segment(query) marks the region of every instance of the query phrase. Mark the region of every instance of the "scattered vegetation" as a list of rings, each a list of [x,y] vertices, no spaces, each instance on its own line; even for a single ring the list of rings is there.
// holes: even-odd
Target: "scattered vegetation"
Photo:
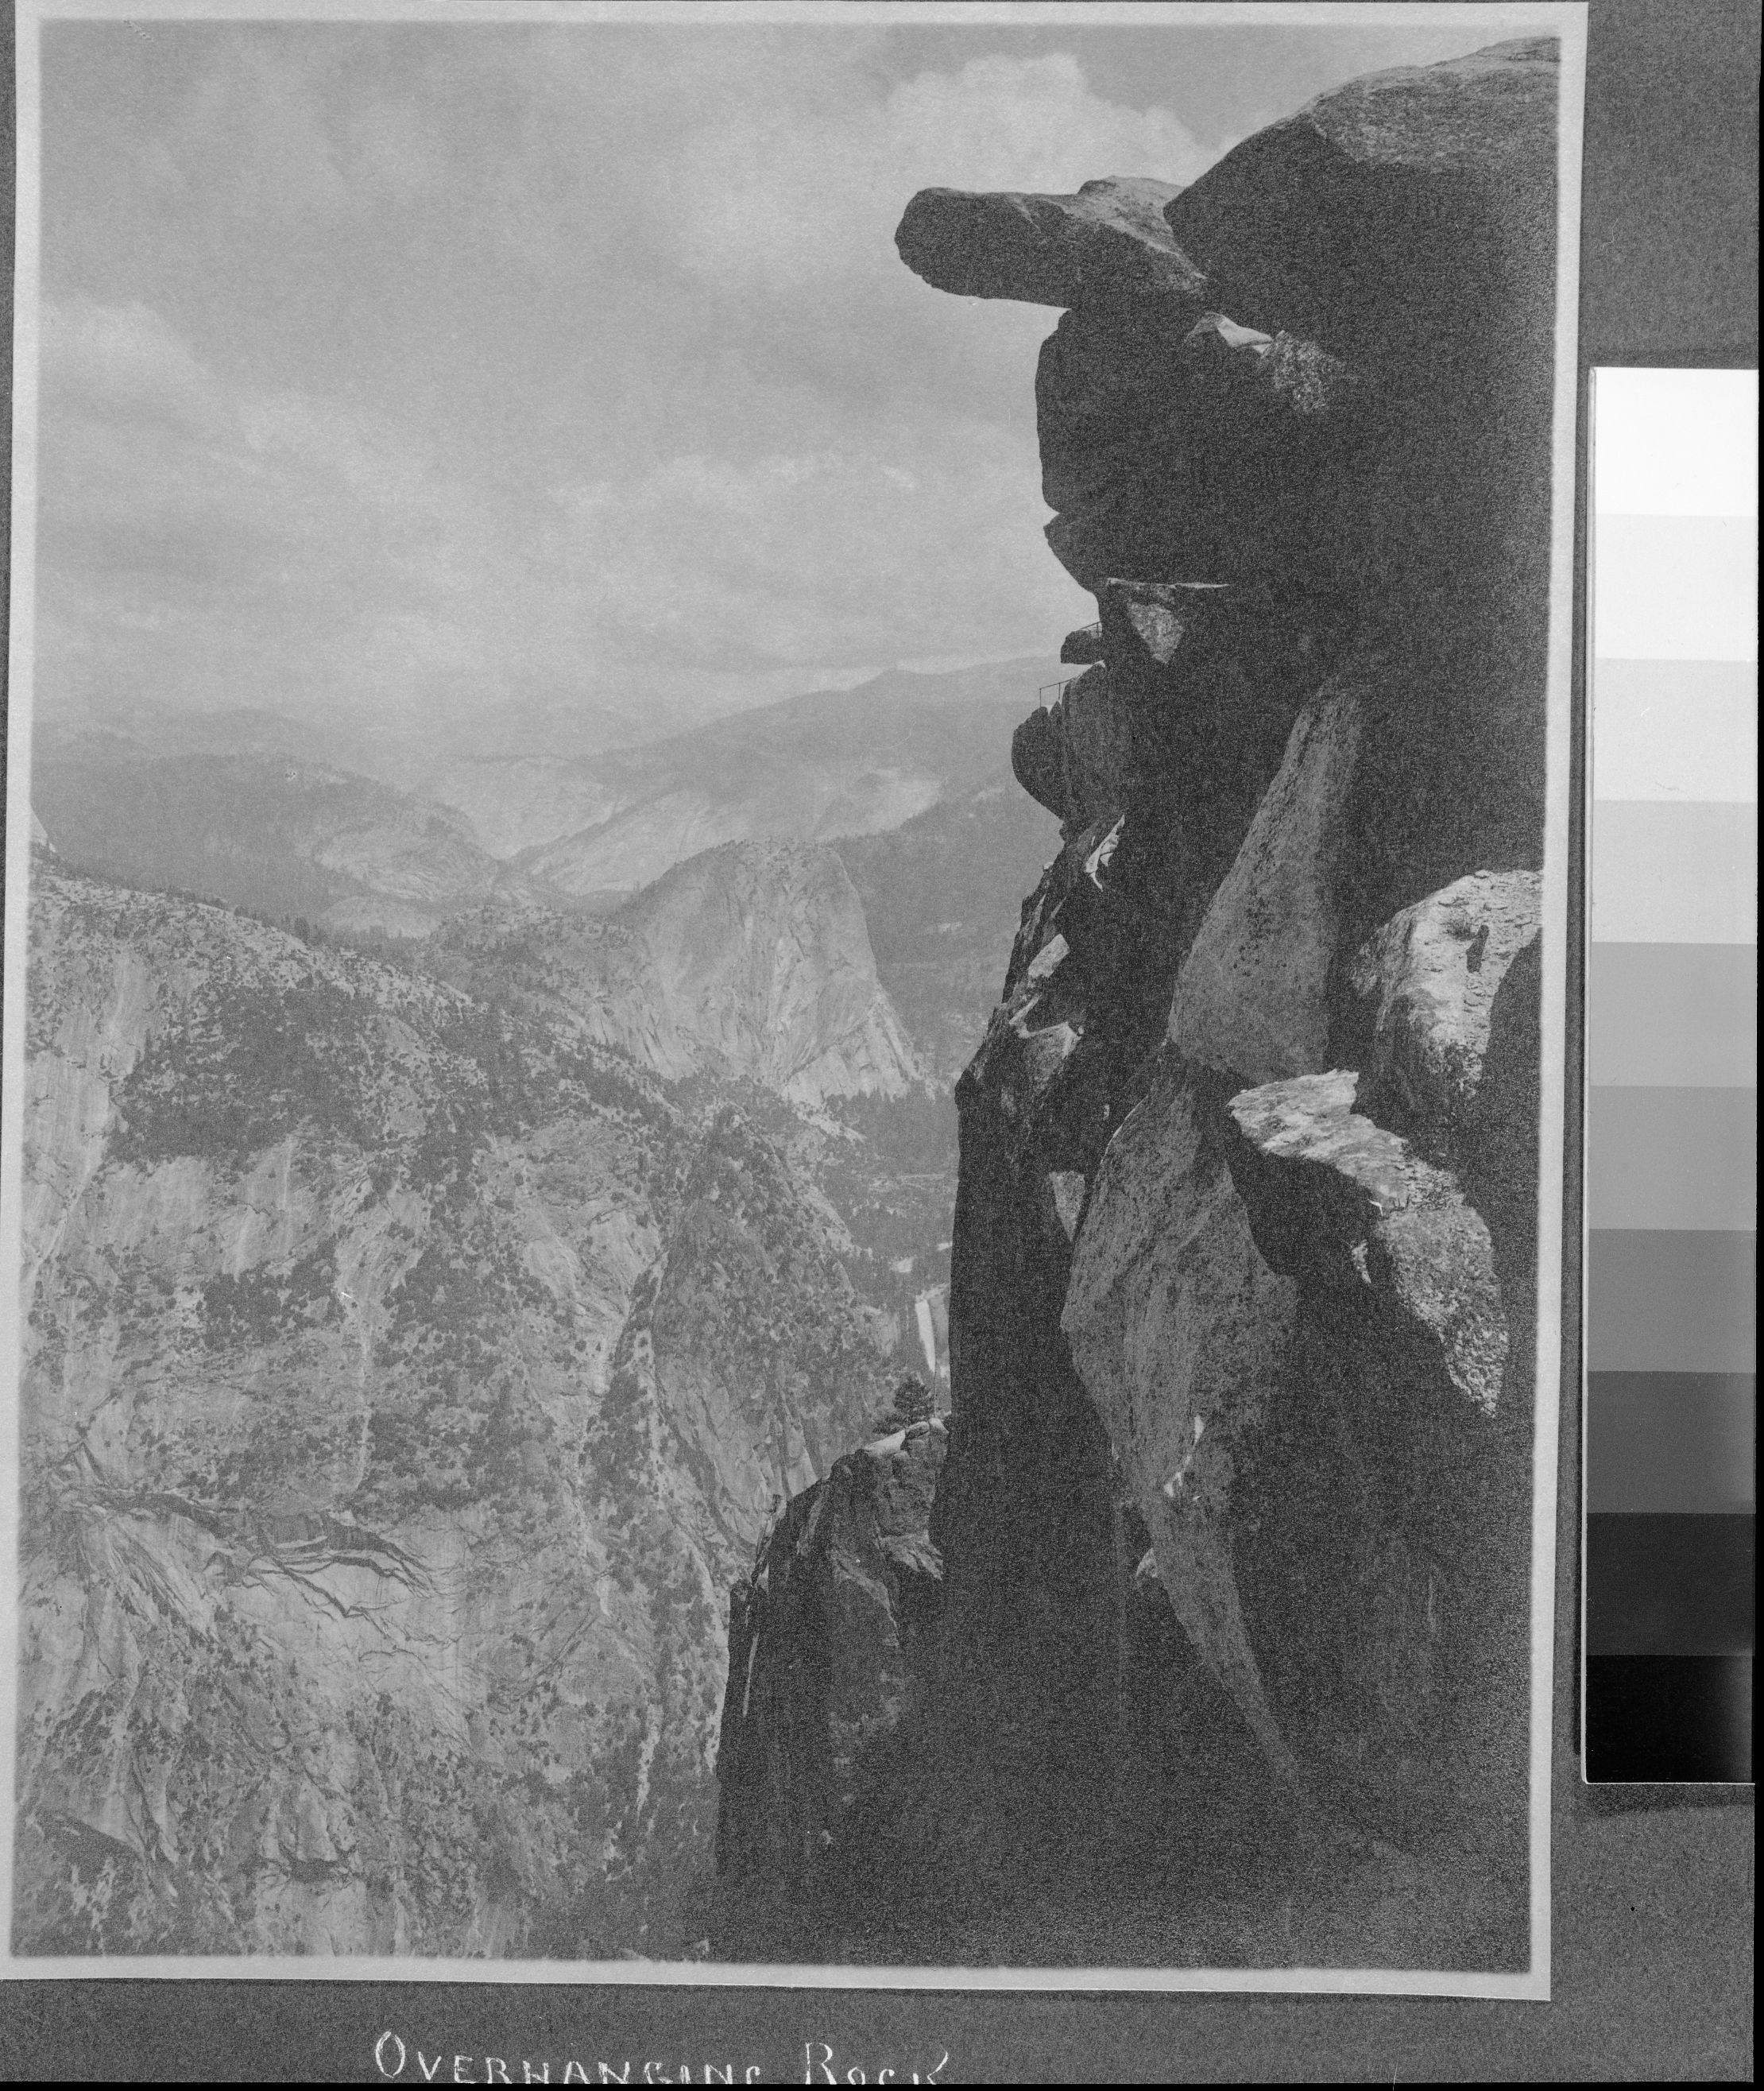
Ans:
[[[340,1321],[342,1307],[336,1294],[335,1242],[329,1240],[303,1257],[286,1263],[269,1263],[247,1269],[237,1275],[218,1273],[203,1285],[204,1341],[211,1349],[264,1347],[298,1329]]]
[[[151,1039],[115,1098],[118,1114],[110,1150],[117,1160],[148,1163],[182,1155],[204,1157],[234,1170],[303,1123],[316,1125],[357,1145],[371,1144],[375,1130],[364,1105],[385,1050],[376,1033],[376,1005],[325,978],[312,977],[286,984],[273,980],[239,981],[189,1020],[166,1026]]]

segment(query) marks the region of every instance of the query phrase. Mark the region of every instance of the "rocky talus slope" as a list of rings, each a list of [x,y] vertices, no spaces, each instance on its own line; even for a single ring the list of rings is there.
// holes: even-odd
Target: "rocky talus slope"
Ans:
[[[961,1164],[950,1303],[954,1418],[925,1525],[940,1572],[934,1610],[854,1536],[846,1566],[816,1551],[836,1509],[793,1507],[744,1589],[751,1677],[726,1702],[722,1744],[726,1950],[900,1951],[929,1957],[1523,1964],[1540,925],[1552,373],[1556,45],[1546,39],[1357,81],[1246,141],[1180,194],[1144,180],[1089,182],[1077,197],[919,194],[897,235],[905,261],[940,290],[1061,307],[1041,357],[1035,398],[1052,550],[1097,600],[1098,625],[1068,641],[1074,679],[1015,734],[1017,778],[1061,823],[1062,849],[1026,904],[1001,1001],[960,1084]],[[844,1593],[876,1606],[870,1695],[845,1675]],[[870,1706],[865,1774],[835,1770],[856,1705]]]
[[[745,1572],[778,1504],[832,1471],[886,1396],[893,1330],[853,1285],[853,1242],[795,1153],[751,1113],[685,1097],[583,1030],[209,906],[70,874],[41,852],[33,865],[24,1163],[22,1615],[14,1947],[20,1952],[248,1951],[561,1955],[688,1955],[705,1933],[729,1587]]]

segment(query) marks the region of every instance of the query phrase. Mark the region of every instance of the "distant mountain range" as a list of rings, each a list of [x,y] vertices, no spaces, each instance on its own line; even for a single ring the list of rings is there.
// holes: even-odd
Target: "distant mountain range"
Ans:
[[[692,732],[612,754],[591,766],[594,786],[605,795],[576,826],[548,836],[540,830],[561,813],[562,765],[531,782],[544,787],[521,821],[509,797],[518,765],[457,765],[420,780],[428,795],[450,800],[520,851],[515,860],[527,873],[575,896],[644,886],[673,864],[719,843],[764,836],[817,841],[888,830],[939,804],[983,786],[1009,780],[1009,730],[1034,703],[1036,684],[1053,671],[1032,658],[935,676],[895,670],[850,691],[815,693],[713,722]]]
[[[50,717],[38,723],[32,801],[52,845],[69,861],[142,885],[174,887],[282,916],[303,915],[345,928],[418,936],[498,888],[544,902],[599,904],[646,886],[676,863],[722,843],[759,839],[815,841],[886,831],[936,805],[1008,778],[1009,728],[1030,705],[1046,665],[1032,658],[934,675],[893,670],[853,690],[813,693],[716,721],[689,732],[583,759],[514,746],[506,757],[463,759],[445,744],[339,748],[274,713],[116,713],[108,722]]]
[[[44,834],[65,864],[136,886],[220,900],[275,921],[359,938],[425,939],[449,922],[489,915],[497,938],[543,932],[568,1001],[598,1038],[630,1046],[670,1080],[695,1066],[772,1078],[751,1046],[707,1046],[698,1028],[728,942],[720,932],[701,946],[700,905],[722,905],[701,875],[630,908],[678,865],[748,843],[833,843],[845,876],[816,878],[843,926],[821,925],[830,964],[857,1008],[877,981],[893,1008],[870,1036],[875,1070],[860,1082],[795,1069],[796,1093],[895,1093],[923,1079],[951,1084],[985,1024],[1016,929],[1018,903],[1058,843],[1053,822],[1009,781],[1009,735],[1052,667],[1027,657],[931,676],[893,670],[853,690],[822,690],[587,762],[527,752],[463,762],[445,750],[376,757],[376,774],[316,757],[308,732],[278,713],[118,713],[109,725],[54,718],[37,723],[31,792]],[[739,947],[751,954],[785,923],[751,907]],[[648,981],[648,1044],[628,1032],[639,977]],[[858,970],[848,896],[868,938]],[[812,1001],[831,989],[783,968]],[[598,931],[583,916],[617,916]],[[682,997],[697,1009],[682,1032]],[[767,1050],[790,1054],[782,1034]]]

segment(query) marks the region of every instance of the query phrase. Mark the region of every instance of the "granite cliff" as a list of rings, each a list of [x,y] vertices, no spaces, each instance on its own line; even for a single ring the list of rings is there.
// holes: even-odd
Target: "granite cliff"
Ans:
[[[1277,1962],[1523,1964],[1541,877],[1553,360],[1556,46],[1545,39],[1359,80],[1244,142],[1190,188],[1099,179],[1071,197],[921,192],[900,224],[902,259],[939,291],[1058,307],[1035,386],[1051,549],[1097,601],[1097,622],[1066,642],[1073,679],[1013,736],[1018,782],[1061,824],[1061,848],[1025,903],[1000,1003],[957,1089],[962,1142],[949,1312],[954,1414],[923,1520],[936,1589],[880,1571],[882,1520],[860,1532],[828,1483],[786,1515],[738,1595],[744,1675],[725,1702],[720,1949],[736,1956]],[[841,1603],[862,1589],[871,1686],[852,1680]],[[862,1751],[841,1741],[867,1705]]]
[[[598,918],[531,909],[512,919],[504,910],[463,920],[443,934],[452,945],[497,950],[518,941],[529,982],[600,1042],[618,1048],[669,1081],[699,1073],[756,1082],[798,1104],[851,1095],[900,1096],[923,1079],[913,1047],[878,979],[863,908],[837,856],[829,848],[785,842],[740,842],[707,851],[675,866],[613,915]]]
[[[725,1601],[779,1504],[831,1472],[885,1396],[901,1317],[863,1288],[876,1269],[819,1187],[817,1156],[836,1149],[848,1178],[868,1182],[860,1136],[806,1124],[764,1089],[670,1085],[557,1008],[310,942],[232,910],[75,875],[40,851],[33,867],[24,1196],[24,1521],[15,1947],[23,1953],[156,1951],[681,1956],[702,1947],[715,1805],[712,1770],[726,1655]]]

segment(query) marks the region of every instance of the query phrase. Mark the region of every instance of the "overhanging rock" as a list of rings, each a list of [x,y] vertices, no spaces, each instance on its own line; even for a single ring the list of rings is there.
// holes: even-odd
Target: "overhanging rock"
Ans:
[[[912,199],[896,233],[897,247],[908,266],[934,287],[957,294],[1068,307],[1154,297],[1198,310],[1205,281],[1175,243],[1164,209],[1181,192],[1174,185],[1147,179],[1114,177],[1086,182],[1073,196],[923,189]]]

